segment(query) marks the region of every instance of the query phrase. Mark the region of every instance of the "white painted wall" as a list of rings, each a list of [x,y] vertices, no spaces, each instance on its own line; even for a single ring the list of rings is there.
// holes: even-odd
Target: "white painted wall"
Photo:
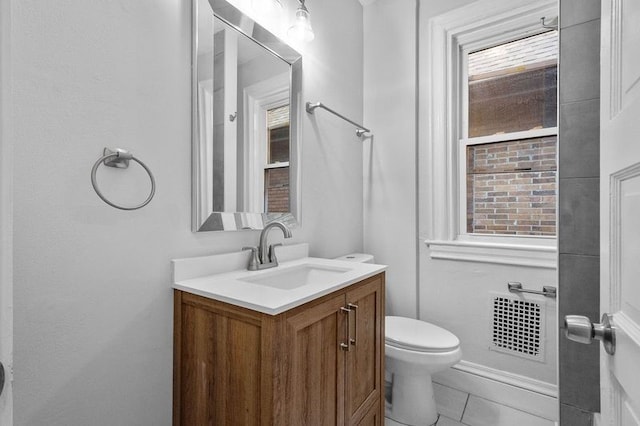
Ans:
[[[510,295],[506,289],[508,281],[521,281],[526,288],[542,288],[542,285],[556,285],[556,271],[552,269],[545,269],[471,262],[430,259],[428,247],[422,246],[420,252],[421,271],[420,294],[420,318],[439,325],[451,331],[460,339],[463,352],[463,360],[511,373],[518,374],[552,384],[556,384],[557,364],[557,317],[555,300],[542,297],[528,296],[527,300],[539,301],[546,305],[547,318],[545,331],[546,353],[544,362],[534,361],[489,350],[491,313],[490,298],[491,291]]]
[[[372,129],[374,137],[364,142],[364,243],[365,251],[374,255],[376,262],[389,265],[386,275],[387,314],[417,317],[416,283],[417,279],[416,246],[417,227],[416,216],[416,100],[417,96],[416,75],[416,0],[380,0],[366,6],[364,10],[364,81],[365,93],[364,125]]]
[[[555,302],[550,302],[547,332],[547,357],[545,363],[530,361],[488,350],[489,291],[506,291],[506,281],[521,281],[527,286],[556,285],[556,271],[549,269],[521,268],[512,266],[438,260],[432,260],[424,243],[430,208],[425,202],[430,176],[430,167],[425,150],[428,125],[428,94],[425,79],[430,56],[428,48],[428,22],[431,18],[469,3],[473,0],[419,3],[420,26],[416,29],[415,0],[379,0],[365,6],[364,15],[365,42],[364,46],[365,124],[371,127],[375,135],[374,140],[365,144],[365,219],[364,250],[373,254],[379,262],[389,264],[387,289],[388,313],[416,317],[443,326],[458,335],[462,342],[464,360],[552,383],[556,383],[556,359]],[[420,100],[416,110],[416,48],[420,50],[419,56]],[[416,211],[416,198],[420,200],[419,215]],[[416,139],[416,119],[421,127]],[[420,163],[416,168],[416,157]]]
[[[10,0],[0,0],[0,361],[4,364],[5,374],[4,388],[0,397],[0,425],[13,425],[13,417],[12,361],[13,357],[13,214],[12,205],[13,193],[12,189],[13,157],[12,145],[10,141],[11,135],[11,117],[10,113],[11,99],[10,77],[11,67],[11,35]]]
[[[418,179],[417,113],[424,114],[424,108],[418,112],[416,107],[417,99],[417,0],[378,0],[365,2],[364,15],[365,42],[364,47],[365,126],[369,126],[374,132],[373,140],[365,142],[364,165],[364,191],[365,207],[364,226],[365,250],[375,255],[376,261],[390,266],[387,272],[387,309],[389,314],[417,317],[418,243],[417,201]],[[471,0],[455,0],[444,2],[419,2],[422,21],[471,2]]]
[[[258,232],[212,233],[193,234],[190,230],[190,92],[190,2],[186,0],[141,0],[125,2],[20,0],[12,3],[14,162],[15,386],[15,425],[171,425],[172,359],[172,298],[169,261],[173,258],[233,251],[257,242]],[[303,113],[302,161],[303,227],[294,231],[294,241],[309,241],[313,255],[334,256],[362,249],[362,144],[354,137],[352,128],[320,110],[312,118]],[[309,4],[317,39],[303,49],[303,100],[320,100],[358,121],[362,118],[362,8],[357,0],[326,0]],[[155,199],[145,208],[132,212],[117,211],[99,200],[90,185],[89,172],[104,146],[128,147],[155,172],[158,188]],[[144,174],[134,166],[126,172],[100,169],[98,178],[106,193],[121,203],[134,202],[147,196],[148,185]],[[291,16],[297,2],[289,0],[284,7]]]

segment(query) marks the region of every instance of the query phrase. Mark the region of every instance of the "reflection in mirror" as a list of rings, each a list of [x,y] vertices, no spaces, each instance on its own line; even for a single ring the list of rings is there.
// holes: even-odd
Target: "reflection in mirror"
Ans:
[[[300,55],[236,9],[222,0],[193,0],[194,11],[193,98],[193,231],[262,229],[265,224],[276,219],[294,226],[299,210],[297,144],[297,117],[300,88]]]

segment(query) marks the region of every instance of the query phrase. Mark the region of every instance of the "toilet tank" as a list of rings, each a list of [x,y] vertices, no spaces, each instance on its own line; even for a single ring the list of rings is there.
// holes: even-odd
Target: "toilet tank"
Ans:
[[[343,256],[337,257],[336,260],[349,261],[353,262],[366,263],[374,263],[374,259],[373,255],[369,254],[359,253],[352,253]]]

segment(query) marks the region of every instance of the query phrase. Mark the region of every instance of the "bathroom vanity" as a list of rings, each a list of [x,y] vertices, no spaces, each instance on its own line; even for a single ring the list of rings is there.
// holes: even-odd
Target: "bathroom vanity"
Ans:
[[[198,258],[200,265],[189,259],[174,262],[174,425],[383,425],[384,412],[384,266],[305,257],[282,262],[275,271],[233,271],[211,274],[201,266],[208,258]],[[219,263],[228,269],[248,258],[248,253],[233,253]],[[277,256],[286,258],[286,248],[282,246],[283,253]]]

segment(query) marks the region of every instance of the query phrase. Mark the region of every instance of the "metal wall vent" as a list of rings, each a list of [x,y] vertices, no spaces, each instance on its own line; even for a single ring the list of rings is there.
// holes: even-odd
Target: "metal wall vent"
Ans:
[[[545,306],[544,302],[525,300],[521,298],[499,294],[491,294],[492,311],[491,336],[490,349],[538,361],[544,361],[544,352]]]

